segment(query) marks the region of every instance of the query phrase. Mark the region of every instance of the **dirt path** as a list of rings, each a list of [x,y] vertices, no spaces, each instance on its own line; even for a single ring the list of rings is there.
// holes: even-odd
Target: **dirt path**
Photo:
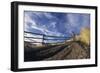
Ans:
[[[81,47],[83,46],[76,42],[70,42],[72,43],[67,43],[59,45],[51,46],[49,44],[49,47],[46,46],[44,49],[39,49],[39,47],[37,51],[35,47],[35,50],[31,50],[25,51],[24,56],[25,54],[24,60],[27,61],[33,61],[48,60],[60,60],[69,59],[67,60],[72,59],[84,59],[89,58],[88,56],[90,55],[88,53],[85,49],[84,51],[84,47]]]

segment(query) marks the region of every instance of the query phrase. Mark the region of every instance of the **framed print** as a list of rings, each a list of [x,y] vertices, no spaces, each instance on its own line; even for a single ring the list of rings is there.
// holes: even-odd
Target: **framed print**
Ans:
[[[56,4],[42,3],[22,2],[12,2],[11,5],[11,70],[14,71],[24,71],[37,70],[56,69],[69,68],[92,67],[97,66],[97,7],[95,6],[90,6],[74,5]]]

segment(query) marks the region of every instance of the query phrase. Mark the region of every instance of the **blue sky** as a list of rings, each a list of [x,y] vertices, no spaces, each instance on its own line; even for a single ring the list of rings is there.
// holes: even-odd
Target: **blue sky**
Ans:
[[[84,27],[90,27],[90,14],[88,14],[80,13],[82,14],[78,13],[64,13],[48,12],[44,12],[28,11],[24,11],[24,18],[25,16],[24,20],[25,26],[25,31],[36,32],[34,33],[39,33],[47,35],[63,36],[70,37],[73,31],[75,34],[79,34],[80,33],[80,29]]]

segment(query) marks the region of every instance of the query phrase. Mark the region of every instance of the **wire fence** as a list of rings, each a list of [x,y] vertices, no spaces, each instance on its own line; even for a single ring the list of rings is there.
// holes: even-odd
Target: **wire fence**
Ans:
[[[24,38],[25,40],[23,41],[27,42],[35,44],[34,43],[36,44],[41,43],[42,44],[46,44],[57,43],[61,43],[71,38],[72,37],[68,37],[58,36],[54,36],[42,34],[30,32],[24,31]]]

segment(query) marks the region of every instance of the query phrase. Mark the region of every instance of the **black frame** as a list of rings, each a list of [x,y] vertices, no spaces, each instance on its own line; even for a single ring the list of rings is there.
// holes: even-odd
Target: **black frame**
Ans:
[[[55,4],[43,3],[39,3],[25,2],[15,2],[17,1],[11,3],[11,70],[14,71],[24,71],[39,70],[43,70],[54,69],[58,69],[71,68],[75,68],[88,67],[92,67],[97,66],[97,7],[95,6],[89,6],[75,5],[71,5],[59,4]],[[60,66],[56,67],[56,66],[51,67],[47,67],[35,68],[27,68],[19,69],[18,66],[18,5],[29,5],[44,6],[51,6],[56,7],[54,6],[58,7],[62,7],[77,8],[90,9],[94,9],[95,11],[95,21],[96,19],[95,25],[96,23],[95,28],[95,35],[96,33],[95,38],[95,44],[96,42],[95,47],[95,64],[84,65],[80,65],[68,66]]]

